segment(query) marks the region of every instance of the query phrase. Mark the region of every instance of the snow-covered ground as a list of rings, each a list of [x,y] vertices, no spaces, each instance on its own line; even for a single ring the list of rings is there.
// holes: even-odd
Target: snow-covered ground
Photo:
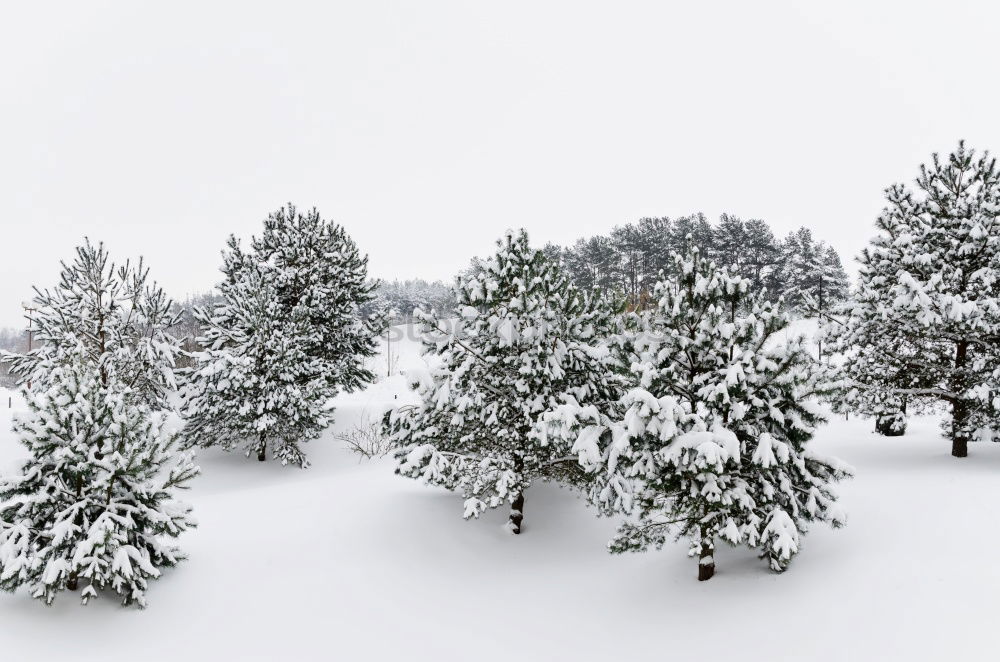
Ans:
[[[616,523],[598,518],[573,493],[546,484],[527,494],[524,534],[516,538],[503,530],[506,513],[494,511],[478,521],[463,522],[460,498],[394,475],[389,461],[361,463],[333,435],[407,397],[405,379],[395,375],[361,393],[339,397],[337,424],[324,438],[306,445],[313,466],[305,471],[220,452],[201,452],[202,475],[188,495],[202,526],[180,540],[192,558],[151,585],[148,610],[122,609],[111,595],[84,607],[65,593],[49,608],[22,593],[0,595],[0,660],[532,660],[697,659],[782,660],[994,660],[992,601],[1000,591],[1000,567],[988,555],[1000,545],[1000,523],[992,513],[1000,467],[1000,445],[974,445],[967,460],[952,459],[933,419],[916,419],[906,437],[889,439],[872,435],[870,420],[836,418],[819,432],[815,447],[855,465],[858,478],[840,488],[850,521],[844,530],[814,529],[787,574],[774,576],[752,553],[721,548],[716,578],[700,584],[681,543],[646,555],[610,556],[604,546]],[[11,470],[23,452],[10,433],[6,392],[0,392],[0,469]],[[424,365],[413,342],[402,341],[398,370]]]

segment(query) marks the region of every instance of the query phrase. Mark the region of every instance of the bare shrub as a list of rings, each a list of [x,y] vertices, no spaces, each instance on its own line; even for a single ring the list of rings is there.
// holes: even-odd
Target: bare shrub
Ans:
[[[349,450],[359,456],[360,460],[370,460],[387,456],[394,448],[394,444],[382,431],[379,420],[366,420],[366,421],[340,433],[335,435],[335,438],[344,442]]]

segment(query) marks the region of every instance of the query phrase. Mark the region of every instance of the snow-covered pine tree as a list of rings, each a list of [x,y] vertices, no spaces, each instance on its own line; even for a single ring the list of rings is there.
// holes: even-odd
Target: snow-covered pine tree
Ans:
[[[905,395],[897,394],[893,389],[904,385],[909,388],[920,386],[917,376],[909,369],[909,365],[919,354],[915,347],[909,345],[904,337],[893,337],[891,328],[859,321],[858,315],[865,315],[868,301],[863,299],[846,306],[827,321],[822,332],[829,351],[836,358],[827,368],[831,376],[830,396],[834,411],[874,417],[876,431],[883,436],[900,436],[905,434],[908,414],[912,412]],[[894,347],[890,353],[885,350],[888,346]],[[858,293],[864,292],[863,286]]]
[[[453,315],[455,306],[453,287],[440,281],[430,282],[418,279],[403,281],[369,281],[373,288],[372,299],[359,308],[364,318],[372,318],[387,310],[395,310],[403,321],[408,322],[412,320],[413,311],[418,308],[425,311],[433,310],[442,315],[449,316]]]
[[[904,397],[911,406],[947,406],[952,417],[945,425],[954,457],[966,457],[969,440],[994,437],[1000,376],[1000,177],[994,160],[986,151],[979,157],[961,141],[956,150],[944,159],[935,154],[930,166],[921,165],[915,191],[899,183],[886,189],[887,205],[877,221],[878,233],[861,256],[861,286],[839,342],[841,349],[860,354],[870,350],[872,365],[863,364],[851,373],[854,388],[868,390],[867,401],[898,401]],[[844,363],[853,370],[854,353]]]
[[[119,378],[106,378],[101,365],[94,362],[89,337],[71,350],[69,338],[60,338],[62,357],[31,391],[25,390],[29,413],[15,419],[14,431],[31,454],[20,475],[0,478],[0,588],[11,591],[26,585],[33,596],[50,604],[59,592],[81,590],[84,605],[106,588],[117,593],[125,604],[145,605],[148,580],[159,577],[162,569],[186,558],[169,540],[193,526],[190,507],[176,500],[176,492],[199,472],[190,453],[175,454],[176,434],[164,429],[164,412],[154,411]]]
[[[933,388],[934,384],[912,368],[913,363],[920,360],[921,349],[896,326],[878,317],[878,310],[892,294],[885,286],[895,275],[888,270],[895,268],[888,263],[871,263],[867,249],[862,255],[858,286],[851,299],[836,307],[831,314],[822,315],[821,338],[833,360],[826,366],[830,388],[828,392],[834,411],[874,417],[876,431],[883,436],[900,436],[905,434],[908,414],[927,409],[927,406],[911,406],[908,395],[895,389]]]
[[[719,266],[726,268],[727,272],[736,277],[748,277],[750,270],[747,250],[749,238],[746,224],[738,217],[723,213],[715,229],[713,237],[716,251],[716,261]]]
[[[702,212],[692,215],[675,219],[671,228],[669,243],[673,252],[686,252],[696,246],[703,256],[711,258],[717,252],[715,230]],[[672,259],[667,262],[665,271],[670,272],[676,264]]]
[[[168,332],[180,321],[181,312],[155,282],[150,281],[143,260],[116,265],[111,262],[102,242],[95,246],[87,240],[76,251],[76,259],[70,263],[63,262],[60,281],[56,288],[41,290],[36,287],[30,313],[36,349],[24,355],[4,355],[22,384],[31,384],[33,389],[47,389],[49,376],[55,367],[66,361],[69,354],[75,354],[81,342],[90,360],[99,370],[105,386],[117,381],[128,386],[127,397],[135,398],[156,409],[170,408],[166,397],[176,389],[174,366],[181,342]]]
[[[839,255],[833,247],[819,241],[816,246],[815,261],[808,276],[806,291],[816,304],[816,309],[820,315],[825,315],[834,307],[846,299],[850,289],[849,280],[841,262]]]
[[[826,314],[847,297],[849,290],[849,281],[838,254],[835,249],[823,242],[814,240],[810,230],[804,227],[788,236],[783,244],[784,262],[781,277],[782,281],[781,292],[788,304],[806,314]]]
[[[266,265],[242,252],[236,239],[231,237],[224,261],[225,279],[219,288],[224,301],[211,312],[196,308],[194,313],[204,329],[198,343],[206,349],[194,353],[195,367],[185,373],[182,400],[186,425],[183,432],[186,445],[220,446],[228,451],[244,445],[247,455],[255,453],[260,461],[265,461],[269,445],[282,463],[309,466],[299,443],[318,437],[331,421],[330,399],[336,395],[337,385],[331,378],[339,368],[310,353],[321,333],[311,320],[309,307],[304,303],[287,311]]]
[[[780,249],[771,229],[762,219],[752,219],[746,222],[746,243],[739,249],[743,255],[745,274],[751,281],[750,285],[751,291],[757,292],[767,290],[769,300],[775,300],[780,296],[781,282],[779,277]]]
[[[797,231],[791,232],[780,244],[781,258],[780,272],[781,288],[781,294],[786,305],[792,309],[798,309],[808,295],[810,274],[813,270],[816,262],[815,242],[809,229],[801,226]]]
[[[615,306],[601,296],[589,295],[572,285],[559,266],[529,246],[528,236],[522,231],[501,238],[496,255],[482,262],[478,275],[459,280],[456,290],[461,318],[456,327],[429,314],[421,314],[425,352],[435,360],[431,372],[417,386],[422,404],[389,413],[385,425],[397,445],[398,473],[457,491],[465,498],[465,517],[475,517],[487,509],[510,503],[509,529],[520,533],[526,489],[537,480],[557,480],[574,485],[584,477],[567,443],[548,443],[538,435],[538,425],[545,413],[568,398],[579,405],[599,404],[620,397],[620,381],[609,368],[607,351],[600,345],[617,323]]]
[[[287,314],[299,309],[315,332],[305,353],[322,361],[326,378],[333,388],[349,392],[363,388],[374,380],[374,374],[365,367],[366,360],[377,353],[378,337],[384,329],[384,320],[377,316],[364,320],[358,311],[374,298],[375,284],[367,280],[367,260],[341,225],[323,219],[315,207],[302,215],[290,202],[288,207],[279,209],[265,220],[263,234],[252,239],[250,256],[260,265],[263,274],[276,290],[279,306]]]
[[[821,416],[812,397],[818,386],[818,371],[801,337],[788,336],[788,318],[750,289],[747,279],[732,278],[699,255],[697,249],[677,258],[677,280],[660,282],[649,330],[615,346],[626,349],[637,382],[613,408],[562,406],[547,418],[548,436],[575,439],[574,449],[584,467],[600,477],[592,484],[591,499],[604,511],[628,516],[609,546],[614,553],[661,547],[672,535],[690,540],[690,554],[699,557],[699,580],[709,579],[714,573],[714,548],[719,541],[759,549],[774,571],[783,571],[801,546],[801,536],[811,521],[825,521],[839,527],[843,522],[831,483],[851,475],[847,466],[809,451],[808,443]]]
[[[641,293],[638,309],[643,311],[650,303],[653,289],[661,271],[671,265],[669,240],[672,235],[673,221],[666,217],[646,217],[640,219],[637,223],[642,245],[643,261],[642,278],[640,282]]]

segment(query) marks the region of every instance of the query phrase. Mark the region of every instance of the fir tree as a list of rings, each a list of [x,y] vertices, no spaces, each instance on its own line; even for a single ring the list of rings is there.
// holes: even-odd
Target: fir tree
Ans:
[[[59,592],[80,590],[84,605],[102,590],[114,590],[125,604],[144,606],[148,581],[186,557],[169,540],[194,525],[188,506],[177,501],[174,494],[199,472],[190,454],[174,454],[176,434],[164,431],[164,412],[153,412],[121,379],[109,378],[93,360],[89,337],[71,351],[65,337],[59,346],[65,357],[45,374],[41,385],[25,393],[29,409],[27,415],[15,419],[14,430],[31,455],[18,475],[0,480],[0,588],[11,591],[26,585],[33,596],[50,604]]]
[[[167,396],[176,390],[174,367],[181,343],[169,331],[180,321],[181,313],[158,285],[148,279],[148,270],[141,259],[136,263],[113,264],[102,243],[95,246],[88,241],[76,249],[75,261],[62,264],[60,282],[54,289],[35,289],[31,318],[37,348],[23,355],[4,354],[20,382],[42,390],[48,388],[48,376],[82,345],[90,362],[99,370],[104,386],[117,382],[128,386],[127,395],[157,409],[169,409]]]
[[[907,403],[919,407],[946,406],[951,416],[945,426],[955,457],[966,457],[969,440],[992,437],[996,414],[1000,356],[997,348],[1000,341],[1000,176],[988,152],[978,157],[960,141],[958,149],[943,160],[935,154],[930,166],[922,165],[915,190],[897,183],[886,190],[887,205],[877,221],[878,234],[861,256],[860,289],[840,331],[834,331],[839,350],[846,351],[847,403],[857,402],[862,412],[871,413],[871,403]]]
[[[584,467],[597,475],[590,497],[604,511],[628,516],[609,546],[614,553],[659,548],[672,536],[688,538],[690,554],[699,558],[699,580],[713,576],[715,545],[721,541],[758,549],[774,571],[783,571],[801,546],[801,536],[811,521],[826,521],[838,527],[843,521],[831,483],[849,475],[849,468],[813,453],[806,446],[822,419],[813,400],[820,378],[801,338],[786,338],[788,318],[750,289],[748,280],[731,277],[700,256],[696,248],[686,258],[676,257],[678,278],[657,286],[658,301],[648,331],[616,344],[637,376],[631,391],[611,408],[563,406],[548,417],[549,436],[575,439],[574,449]]]
[[[539,437],[538,425],[545,413],[567,398],[579,404],[601,403],[618,396],[618,380],[608,376],[607,353],[599,345],[615,323],[614,309],[603,298],[588,296],[571,284],[558,265],[530,247],[524,231],[502,238],[495,256],[482,262],[479,275],[461,280],[455,289],[462,318],[457,328],[431,315],[421,314],[426,352],[436,359],[432,373],[417,386],[422,405],[390,413],[386,425],[398,447],[398,473],[457,491],[465,497],[465,517],[475,517],[487,509],[510,503],[509,528],[514,533],[520,533],[526,489],[535,481],[552,479],[574,484],[584,478],[566,443],[547,443]]]

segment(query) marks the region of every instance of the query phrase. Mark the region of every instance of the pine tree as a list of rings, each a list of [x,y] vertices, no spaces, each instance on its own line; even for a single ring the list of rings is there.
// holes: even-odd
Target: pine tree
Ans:
[[[374,285],[367,280],[367,256],[363,256],[341,225],[322,219],[316,207],[302,215],[290,202],[287,209],[282,208],[265,219],[263,234],[252,239],[252,249],[247,258],[255,263],[275,289],[281,309],[289,314],[294,310],[301,310],[316,333],[306,353],[323,361],[327,378],[335,388],[349,392],[363,388],[374,380],[374,376],[365,366],[365,361],[377,353],[377,341],[385,322],[377,317],[363,321],[357,311],[373,298]]]
[[[629,307],[634,309],[639,306],[644,263],[643,238],[638,226],[634,224],[627,224],[613,228],[610,237],[611,243],[618,258],[619,288],[625,295]]]
[[[697,246],[702,256],[710,259],[714,258],[717,252],[715,229],[702,213],[692,215],[674,220],[671,230],[670,245],[673,252],[686,252]],[[667,265],[667,271],[670,271],[677,265],[671,258]]]
[[[818,242],[815,247],[814,262],[809,265],[809,270],[806,275],[803,291],[815,304],[812,308],[822,316],[827,314],[832,308],[846,299],[849,293],[849,281],[839,256],[835,249],[823,242]]]
[[[662,270],[669,268],[670,264],[670,248],[669,241],[672,234],[673,221],[666,217],[648,217],[640,219],[638,223],[638,229],[641,239],[643,258],[643,266],[640,287],[641,291],[639,305],[639,310],[644,309],[649,302],[653,290]]]
[[[815,428],[823,420],[813,401],[820,377],[801,337],[783,338],[789,319],[758,293],[750,292],[748,280],[730,277],[692,249],[684,259],[677,255],[676,280],[661,282],[657,288],[658,301],[648,331],[615,344],[630,362],[637,379],[626,396],[610,408],[562,406],[547,418],[549,435],[573,438],[582,464],[597,475],[590,497],[604,511],[628,516],[609,546],[614,553],[661,547],[672,535],[690,540],[690,554],[699,558],[699,580],[713,576],[715,545],[721,541],[758,549],[774,571],[784,570],[800,547],[802,535],[811,521],[826,521],[838,527],[843,522],[831,484],[851,474],[847,466],[812,453],[807,446]]]
[[[853,388],[863,392],[864,402],[907,402],[921,408],[944,404],[952,414],[945,426],[955,457],[967,457],[969,440],[994,436],[1000,361],[1000,271],[1000,174],[988,152],[977,158],[961,141],[955,151],[943,160],[935,154],[930,166],[922,164],[915,191],[899,183],[886,189],[887,205],[877,221],[878,233],[861,256],[861,286],[838,342],[840,347],[853,352],[845,363]],[[867,363],[851,364],[866,351],[872,355]]]
[[[542,251],[546,258],[548,260],[557,264],[561,262],[563,258],[563,249],[558,245],[549,241],[543,246]]]
[[[934,386],[912,370],[913,361],[920,361],[921,348],[897,332],[896,326],[869,316],[877,306],[876,302],[884,293],[873,291],[872,282],[871,273],[862,268],[859,286],[854,298],[824,318],[821,338],[836,358],[827,368],[832,386],[831,392],[834,411],[870,416],[874,418],[876,431],[883,436],[902,436],[906,431],[908,414],[916,413],[907,394],[895,392],[896,388],[908,389]]]
[[[224,255],[224,280],[219,288],[224,301],[212,311],[195,310],[204,334],[199,341],[204,350],[195,354],[197,364],[187,375],[183,393],[186,443],[232,449],[243,445],[263,462],[271,445],[281,463],[309,466],[299,443],[317,438],[333,419],[329,401],[339,392],[357,390],[375,379],[364,362],[375,353],[384,318],[378,314],[362,320],[360,310],[372,302],[376,285],[366,279],[367,260],[340,226],[323,220],[315,208],[303,216],[291,205],[274,213],[265,221],[263,235],[252,239],[250,251],[244,251],[233,236]]]
[[[247,455],[255,453],[260,461],[266,460],[268,446],[272,447],[276,458],[284,464],[309,465],[299,443],[317,438],[330,423],[332,414],[327,402],[337,393],[325,362],[308,354],[320,334],[310,322],[308,312],[302,305],[289,312],[284,309],[275,285],[260,263],[247,257],[241,252],[235,239],[231,239],[223,270],[227,277],[220,287],[224,300],[212,313],[197,308],[194,314],[202,325],[203,335],[198,342],[207,349],[193,354],[197,365],[186,375],[183,391],[183,412],[187,421],[183,434],[187,445],[219,446],[228,450],[245,446]]]
[[[745,223],[746,243],[739,249],[743,256],[743,262],[745,270],[744,276],[750,279],[750,287],[753,292],[767,291],[769,300],[776,300],[781,294],[780,265],[780,249],[770,228],[765,222],[759,219],[751,219]]]
[[[934,385],[912,369],[913,362],[920,360],[921,348],[903,334],[897,333],[898,327],[878,318],[877,310],[890,292],[882,287],[894,277],[895,269],[888,261],[876,264],[869,261],[870,253],[866,251],[862,254],[859,284],[851,299],[835,307],[832,314],[821,314],[821,346],[825,343],[836,360],[826,367],[832,387],[830,395],[834,411],[871,416],[875,419],[875,430],[883,436],[902,436],[906,432],[908,414],[916,413],[907,394],[894,392],[896,388],[930,388]]]
[[[780,277],[782,282],[781,292],[790,306],[803,314],[825,316],[838,304],[845,300],[849,292],[849,281],[836,250],[825,243],[814,239],[810,230],[803,227],[788,236],[783,245],[784,263]]]
[[[391,413],[385,425],[399,447],[397,473],[449,488],[465,496],[465,517],[476,517],[487,509],[510,503],[509,530],[520,533],[526,489],[536,480],[558,480],[572,484],[584,478],[566,443],[548,443],[539,436],[538,425],[545,413],[568,398],[581,405],[600,403],[618,396],[618,380],[608,375],[607,354],[599,345],[615,323],[614,308],[604,299],[587,295],[572,285],[558,266],[530,247],[526,233],[509,233],[499,242],[496,255],[482,262],[480,275],[461,280],[455,289],[462,318],[457,328],[431,315],[421,315],[426,353],[434,357],[436,367],[417,387],[422,404]]]
[[[715,260],[718,265],[725,268],[733,277],[747,277],[750,267],[746,250],[749,238],[746,225],[742,219],[728,214],[723,214],[714,232]]]
[[[411,320],[414,309],[433,310],[447,317],[453,315],[455,306],[453,287],[441,281],[430,282],[420,279],[412,279],[404,281],[374,281],[373,299],[361,306],[360,311],[364,319],[375,319],[380,311],[395,310],[400,318],[407,322]]]
[[[169,409],[168,396],[176,390],[174,368],[181,342],[169,332],[180,321],[181,312],[158,286],[148,278],[148,270],[141,259],[135,264],[128,261],[121,265],[112,263],[102,243],[95,246],[88,241],[76,249],[75,261],[63,264],[60,281],[54,289],[35,289],[31,315],[36,348],[23,355],[4,354],[21,383],[43,390],[49,387],[48,376],[82,344],[91,363],[98,368],[104,385],[116,382],[128,385],[128,395],[156,409]]]
[[[116,592],[125,604],[144,606],[148,581],[160,576],[162,568],[172,566],[186,557],[167,540],[194,526],[189,506],[177,501],[174,494],[199,472],[190,454],[174,454],[176,434],[164,431],[164,413],[151,410],[121,379],[108,377],[100,364],[94,362],[89,338],[71,351],[65,338],[60,346],[63,357],[32,391],[25,391],[29,412],[15,420],[14,431],[31,454],[20,475],[0,480],[0,588],[11,591],[26,585],[33,596],[50,604],[61,590],[77,591],[83,584],[81,595],[84,605],[104,589]]]
[[[781,295],[789,307],[796,310],[801,310],[804,305],[809,302],[814,284],[814,278],[819,262],[819,252],[811,231],[807,228],[803,227],[788,235],[781,246],[783,261],[781,277],[782,283]]]

